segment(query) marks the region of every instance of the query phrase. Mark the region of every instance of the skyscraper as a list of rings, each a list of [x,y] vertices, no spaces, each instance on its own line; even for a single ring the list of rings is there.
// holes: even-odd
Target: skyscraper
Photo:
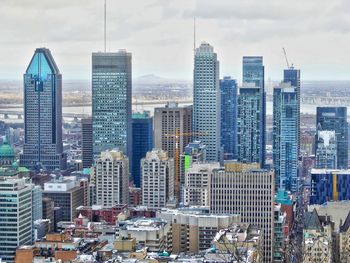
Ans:
[[[224,151],[224,159],[232,159],[235,157],[236,149],[236,141],[237,133],[236,135],[237,125],[237,84],[235,80],[231,79],[231,77],[225,77],[220,81],[221,101],[221,145]]]
[[[32,241],[32,186],[25,183],[25,179],[0,179],[0,216],[1,220],[0,237],[0,257],[3,261],[11,263],[15,261],[15,254],[16,248],[22,245],[31,245]]]
[[[317,111],[316,122],[317,132],[321,130],[334,130],[336,135],[337,145],[337,169],[348,169],[348,134],[347,111],[347,107],[317,107]]]
[[[243,90],[245,94],[243,94],[243,100],[246,100],[247,96],[253,95],[254,99],[258,104],[258,116],[254,117],[250,115],[245,116],[248,118],[253,118],[258,121],[258,125],[256,130],[251,130],[252,134],[251,137],[256,139],[251,141],[252,144],[258,143],[258,145],[246,145],[250,148],[254,148],[258,150],[259,156],[257,160],[255,158],[254,162],[259,162],[262,168],[265,166],[265,137],[266,127],[265,123],[266,113],[266,95],[264,87],[264,72],[263,57],[259,56],[243,56],[243,86],[247,86],[246,84],[252,88],[255,87],[256,90]],[[242,161],[246,161],[250,158],[249,155],[249,151],[248,150],[246,157],[243,151],[243,155],[242,157],[242,150],[239,157],[238,155],[238,160]],[[244,136],[241,132],[237,141],[239,147],[240,141]],[[249,107],[249,105],[245,105],[245,107]],[[240,108],[238,111],[240,115]],[[241,121],[243,116],[241,114]],[[259,98],[256,97],[259,95]]]
[[[207,151],[206,153],[208,161],[218,161],[220,156],[219,152],[220,150],[220,109],[221,105],[219,79],[219,62],[212,46],[204,42],[195,50],[194,67],[194,79],[193,102],[193,131],[202,133],[195,136],[195,138],[207,146]]]
[[[105,207],[111,207],[117,204],[128,204],[128,197],[129,189],[128,191],[129,177],[129,160],[122,152],[113,150],[114,151],[106,151],[102,152],[99,158],[97,158],[95,164],[93,168],[93,181],[96,188],[96,204]]]
[[[23,149],[23,153],[20,157],[20,161],[21,165],[32,169],[40,167],[47,170],[61,169],[65,169],[66,163],[66,156],[63,152],[62,135],[62,76],[53,58],[49,49],[43,48],[37,48],[24,75],[24,112],[25,134],[25,141]]]
[[[263,162],[262,156],[263,156],[262,142],[261,141],[263,136],[260,134],[264,132],[261,128],[261,122],[264,122],[260,119],[264,116],[261,113],[262,108],[261,104],[263,103],[259,88],[258,88],[253,84],[244,84],[246,85],[240,88],[240,93],[238,99],[237,128],[237,158],[240,162],[247,163],[259,163],[261,166]]]
[[[298,165],[298,128],[299,124],[298,103],[298,95],[296,87],[292,87],[290,83],[281,83],[279,86],[274,88],[273,99],[273,160],[275,172],[276,188],[282,188],[288,191],[297,192]]]
[[[134,113],[132,116],[132,155],[130,155],[131,163],[131,173],[133,181],[136,187],[140,187],[141,183],[141,179],[140,162],[143,157],[145,157],[148,151],[152,150],[153,146],[153,118],[151,117],[149,112],[144,112],[142,113]]]
[[[92,111],[93,133],[93,154],[97,155],[106,150],[110,150],[117,148],[127,154],[129,154],[131,144],[131,129],[132,85],[132,72],[131,53],[122,50],[115,53],[103,53],[101,52],[92,54]]]
[[[315,143],[317,144],[316,149],[315,158],[316,156],[316,168],[321,169],[337,169],[337,143],[336,138],[335,131],[318,131],[317,134]]]
[[[147,152],[146,157],[141,160],[142,184],[141,188],[142,190],[142,204],[149,207],[154,208],[160,208],[165,206],[168,202],[174,198],[174,160],[171,158],[169,158],[167,152],[159,149],[154,149],[151,151]]]
[[[92,118],[86,118],[81,120],[82,138],[81,140],[82,144],[82,162],[83,168],[89,168],[92,166],[93,162],[93,137],[92,122]]]

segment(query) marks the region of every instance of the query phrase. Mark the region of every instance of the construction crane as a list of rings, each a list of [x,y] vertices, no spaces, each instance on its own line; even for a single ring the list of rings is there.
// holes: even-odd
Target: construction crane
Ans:
[[[180,191],[179,164],[180,152],[179,148],[180,138],[187,137],[197,136],[202,135],[200,136],[205,136],[208,134],[205,132],[194,132],[184,133],[180,133],[179,128],[176,128],[175,133],[176,134],[164,134],[165,137],[171,137],[175,139],[175,156],[174,154],[175,160],[175,180],[174,184],[175,188],[175,195],[178,201],[180,200]]]
[[[283,49],[284,56],[286,61],[287,67],[289,70],[291,68],[289,64],[288,57],[287,59],[287,54],[285,49],[283,46],[282,50]]]

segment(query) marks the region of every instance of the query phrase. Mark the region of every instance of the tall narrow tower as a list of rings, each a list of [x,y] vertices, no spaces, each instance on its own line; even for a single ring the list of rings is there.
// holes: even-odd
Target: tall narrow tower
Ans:
[[[37,48],[24,75],[24,111],[25,133],[25,142],[22,155],[20,157],[20,161],[21,165],[32,169],[39,167],[47,170],[64,169],[66,165],[66,157],[63,152],[62,137],[62,76],[53,58],[49,49],[43,48]]]

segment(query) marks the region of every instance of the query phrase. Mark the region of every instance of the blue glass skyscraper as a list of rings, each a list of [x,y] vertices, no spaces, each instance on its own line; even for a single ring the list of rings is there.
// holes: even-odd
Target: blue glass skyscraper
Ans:
[[[24,75],[24,112],[25,134],[25,141],[23,149],[23,153],[20,157],[20,161],[21,165],[32,169],[41,168],[48,170],[61,169],[65,169],[66,163],[66,156],[63,152],[62,137],[62,76],[53,58],[49,49],[43,48],[37,48]]]
[[[237,147],[238,145],[237,159],[241,162],[256,162],[260,163],[261,167],[265,167],[265,133],[266,127],[265,123],[266,113],[266,96],[264,88],[264,71],[263,58],[260,56],[245,56],[243,59],[243,84],[244,88],[240,89],[238,108],[238,118]],[[250,127],[245,127],[243,126],[249,123]],[[250,135],[246,133],[250,131]]]
[[[337,169],[348,169],[348,134],[347,111],[347,107],[317,107],[317,111],[316,122],[317,131],[335,131],[337,144]]]
[[[199,48],[196,48],[194,62],[194,84],[193,97],[194,101],[193,108],[193,131],[202,133],[195,135],[195,139],[200,141],[207,146],[206,156],[208,161],[218,161],[220,156],[220,114],[220,97],[219,74],[219,62],[212,46],[207,43],[202,43]]]
[[[292,87],[290,83],[281,83],[278,87],[274,88],[273,97],[273,160],[275,172],[276,188],[281,188],[293,192],[297,192],[298,164],[298,127],[299,123],[298,104],[298,95],[296,87]]]
[[[131,53],[122,50],[114,53],[106,52],[92,53],[92,114],[93,136],[93,151],[94,155],[98,155],[103,151],[117,148],[126,154],[130,155],[131,141],[131,134],[132,80],[132,74]]]
[[[141,159],[145,157],[147,152],[152,150],[153,146],[153,119],[147,111],[142,113],[134,113],[132,116],[132,153],[130,157],[131,165],[131,173],[134,183],[136,187],[141,187]]]
[[[236,141],[237,119],[237,84],[235,80],[230,77],[225,77],[220,81],[221,103],[221,146],[223,147],[225,159],[233,159],[235,155],[236,149]]]

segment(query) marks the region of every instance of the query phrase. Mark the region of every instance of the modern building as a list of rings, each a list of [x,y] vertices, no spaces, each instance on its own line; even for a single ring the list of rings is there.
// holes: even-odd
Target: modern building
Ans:
[[[93,183],[96,188],[96,204],[105,207],[112,207],[117,204],[128,204],[128,197],[129,175],[129,159],[120,151],[114,151],[105,151],[101,153],[100,157],[96,159],[95,164],[93,167]]]
[[[229,228],[233,223],[239,223],[241,219],[239,215],[222,215],[205,213],[197,208],[183,208],[179,209],[163,209],[157,212],[157,217],[167,221],[170,226],[170,229],[168,233],[169,246],[169,250],[173,253],[177,254],[182,253],[190,253],[197,254],[202,251],[209,249],[212,245],[212,241],[218,231]]]
[[[339,170],[317,169],[311,169],[311,187],[310,204],[323,204],[328,201],[335,201],[350,200],[350,193],[348,190],[350,186],[350,170]]]
[[[220,164],[214,162],[212,163],[194,163],[187,171],[186,175],[185,175],[183,204],[186,206],[210,206],[210,178],[213,170],[220,168]]]
[[[25,132],[23,152],[20,156],[20,165],[32,169],[41,168],[46,170],[65,169],[66,165],[66,156],[63,152],[62,135],[62,76],[53,58],[49,49],[43,48],[37,48],[24,75],[24,114]]]
[[[192,106],[179,107],[177,103],[172,102],[168,102],[166,106],[161,108],[155,108],[154,115],[154,132],[155,148],[160,149],[167,151],[170,158],[174,158],[175,171],[175,182],[174,180],[175,188],[175,195],[178,201],[180,198],[180,171],[179,156],[184,150],[188,143],[192,141]]]
[[[33,225],[32,218],[32,186],[25,183],[25,179],[0,179],[0,226],[1,224],[0,233],[0,258],[5,262],[11,263],[15,262],[15,256],[16,248],[23,245],[30,245],[32,242],[32,229]]]
[[[253,145],[254,144],[258,143],[258,146],[253,146],[259,149],[259,162],[262,168],[265,166],[265,151],[266,143],[265,139],[266,125],[266,102],[265,83],[264,68],[263,61],[263,57],[259,56],[243,56],[243,86],[250,84],[258,90],[252,90],[246,90],[244,97],[248,95],[247,92],[252,92],[254,97],[256,96],[256,92],[258,91],[259,95],[259,103],[251,101],[252,103],[259,107],[258,111],[254,114],[247,115],[247,119],[248,118],[258,119],[258,128],[255,132],[254,136],[259,138],[252,141]],[[240,161],[244,161],[244,154],[243,159],[240,155],[238,159]],[[249,105],[245,105],[245,107],[249,107]],[[259,115],[257,116],[254,118],[254,115]],[[240,125],[239,121],[237,125]],[[243,137],[239,137],[240,140]],[[240,143],[238,140],[238,146]],[[239,108],[238,112],[241,110]],[[242,132],[240,135],[242,136]]]
[[[82,137],[81,141],[82,155],[82,164],[83,168],[90,168],[93,164],[93,132],[92,123],[92,119],[91,117],[89,118],[85,118],[81,120]]]
[[[50,231],[53,231],[54,229],[54,203],[50,198],[44,197],[42,199],[42,218],[50,220]]]
[[[223,168],[213,170],[210,183],[210,212],[217,214],[241,214],[242,222],[256,225],[261,228],[263,233],[262,252],[264,258],[264,262],[272,262],[273,256],[274,226],[274,172],[262,169],[259,169],[259,164],[249,164],[235,163],[231,162]]]
[[[189,168],[194,163],[201,163],[206,162],[206,146],[199,141],[193,141],[186,146],[184,151],[180,156],[180,166],[179,171],[180,177],[179,175],[180,185],[180,202],[183,203],[183,196],[184,192],[183,192],[185,181],[185,177]]]
[[[282,188],[292,192],[297,192],[298,188],[298,168],[299,146],[299,119],[298,106],[299,108],[297,88],[291,86],[290,83],[281,83],[279,86],[274,88],[273,97],[273,161],[275,172],[276,188]]]
[[[132,106],[132,54],[123,50],[113,53],[108,53],[104,52],[92,53],[92,114],[93,136],[93,151],[94,155],[99,155],[102,151],[111,150],[117,148],[121,151],[126,154],[130,151]]]
[[[217,59],[217,55],[214,51],[214,48],[209,44],[204,42],[195,50],[194,65],[194,78],[193,101],[193,131],[196,132],[195,139],[200,141],[207,146],[207,161],[219,161],[220,157],[220,117],[221,113],[220,109],[221,105],[221,101],[219,79],[219,62]]]
[[[274,209],[274,243],[273,262],[276,263],[281,262],[285,262],[286,258],[285,257],[285,252],[290,244],[288,242],[289,235],[289,231],[287,219],[287,214],[282,211],[282,209],[281,204],[275,204]]]
[[[246,85],[240,88],[240,93],[238,99],[237,128],[237,160],[244,163],[259,163],[261,167],[264,162],[263,157],[265,154],[265,149],[263,149],[263,144],[262,142],[263,136],[260,134],[265,132],[262,128],[261,123],[265,121],[261,119],[264,115],[261,113],[263,100],[262,99],[261,92],[259,87],[255,87],[255,84],[243,84]]]
[[[316,122],[317,132],[321,130],[328,130],[330,131],[334,130],[336,135],[337,147],[337,169],[348,169],[348,134],[347,111],[347,107],[317,107],[317,111]],[[317,151],[317,144],[316,149]]]
[[[174,160],[171,158],[169,158],[167,152],[159,149],[155,149],[147,153],[146,157],[141,160],[141,167],[142,181],[141,185],[142,193],[142,205],[152,208],[159,208],[164,207],[167,203],[174,198]]]
[[[335,131],[319,130],[318,132],[317,130],[316,141],[316,151],[315,155],[316,161],[316,168],[321,169],[337,169],[337,143]]]
[[[84,204],[84,188],[78,185],[76,181],[69,179],[64,179],[63,177],[59,177],[59,178],[51,180],[51,181],[44,184],[43,198],[50,198],[54,203],[55,208],[59,208],[61,214],[59,220],[72,222],[76,215],[76,208]]]
[[[150,112],[146,112],[140,113],[136,113],[132,114],[132,153],[129,157],[131,165],[131,173],[134,185],[139,188],[141,184],[141,174],[140,163],[141,159],[145,156],[148,151],[152,150],[153,146],[153,119],[150,115]]]
[[[31,185],[32,187],[32,220],[33,222],[40,219],[43,219],[43,196],[42,198],[43,192],[41,186],[37,185]]]
[[[225,77],[220,80],[221,104],[221,146],[223,147],[224,155],[224,159],[232,159],[235,157],[236,149],[236,143],[237,133],[236,135],[237,127],[237,98],[238,94],[236,81],[230,77]]]
[[[135,238],[137,243],[138,244],[148,248],[148,251],[153,252],[159,252],[168,250],[167,239],[168,233],[170,229],[170,224],[166,221],[162,219],[158,218],[148,218],[150,219],[142,218],[136,218],[136,219],[125,221],[119,221],[119,237],[126,239],[127,238]]]

